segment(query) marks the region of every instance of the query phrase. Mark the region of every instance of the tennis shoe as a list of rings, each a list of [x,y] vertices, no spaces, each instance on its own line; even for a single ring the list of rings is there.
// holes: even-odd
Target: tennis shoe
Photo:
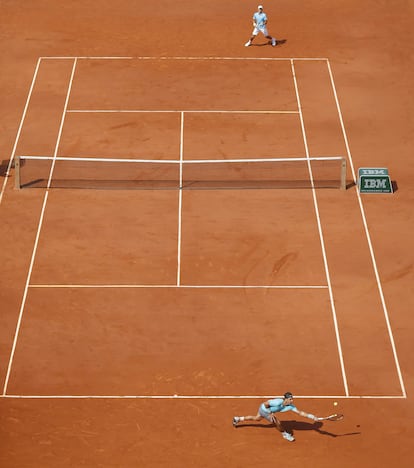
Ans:
[[[295,440],[295,439],[293,435],[285,431],[285,432],[282,433],[283,438],[289,441],[290,442],[296,441]]]
[[[240,419],[239,417],[234,417],[233,420],[233,426],[236,427]]]
[[[277,40],[275,39],[273,39],[271,44],[274,48],[277,44]]]
[[[251,45],[251,41],[249,39],[249,41],[245,43],[245,47],[249,47]]]

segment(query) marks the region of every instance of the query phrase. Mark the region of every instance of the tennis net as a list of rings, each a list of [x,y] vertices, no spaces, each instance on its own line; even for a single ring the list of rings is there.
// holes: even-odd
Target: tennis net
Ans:
[[[322,188],[346,188],[346,159],[342,157],[326,157],[263,159],[190,160],[175,160],[115,159],[33,156],[18,156],[15,161],[16,177],[15,188],[72,188],[95,189],[227,189]]]

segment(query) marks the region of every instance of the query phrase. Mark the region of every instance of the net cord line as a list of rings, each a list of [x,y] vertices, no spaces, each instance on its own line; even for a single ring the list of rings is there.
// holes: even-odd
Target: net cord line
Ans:
[[[178,170],[179,187],[182,188],[184,179],[184,168],[199,167],[222,168],[230,168],[235,164],[242,166],[260,168],[262,164],[270,164],[276,168],[278,164],[287,165],[294,169],[296,164],[306,164],[309,180],[312,188],[316,188],[311,163],[320,164],[330,164],[335,163],[337,166],[335,175],[331,176],[337,181],[337,189],[346,190],[346,158],[342,156],[318,156],[310,157],[308,153],[307,157],[260,158],[240,158],[218,159],[184,159],[183,139],[182,136],[184,124],[184,113],[181,113],[181,128],[180,151],[179,159],[154,159],[110,158],[61,156],[21,155],[16,157],[15,162],[15,188],[20,189],[26,186],[23,180],[25,172],[25,162],[29,163],[30,161],[42,163],[47,162],[51,163],[50,173],[48,179],[46,187],[52,189],[52,175],[56,164],[74,164],[89,164],[100,165],[102,168],[107,167],[111,164],[117,164],[121,167],[126,164],[136,165],[143,164],[150,166],[176,167]]]
[[[174,164],[195,164],[230,163],[249,163],[272,162],[296,162],[319,161],[346,161],[344,157],[340,156],[324,157],[326,156],[306,157],[267,158],[257,158],[219,159],[185,160],[181,158],[176,160],[174,159],[167,160],[155,159],[138,159],[114,158],[75,157],[30,156],[22,155],[17,157],[21,160],[64,161],[82,162],[123,163],[139,163]]]

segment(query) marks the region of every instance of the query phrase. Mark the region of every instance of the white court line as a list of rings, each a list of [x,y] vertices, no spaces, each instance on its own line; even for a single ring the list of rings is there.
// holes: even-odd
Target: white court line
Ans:
[[[346,396],[350,394],[349,393],[342,349],[338,324],[337,321],[336,310],[334,301],[329,269],[326,252],[322,226],[320,218],[316,192],[313,183],[312,169],[309,164],[309,172],[311,177],[312,187],[312,192],[315,212],[319,234],[321,247],[322,251],[326,277],[328,286],[330,302],[337,344],[339,358],[343,381]],[[307,159],[310,157],[303,117],[296,75],[295,72],[294,62],[292,59],[291,64],[292,72],[297,100],[298,108],[300,112],[300,120]]]
[[[179,286],[181,279],[181,250],[182,228],[182,196],[183,198],[182,190],[179,190],[178,197],[178,217],[177,240],[177,280],[176,285]],[[181,112],[180,117],[180,143],[179,156],[180,160],[179,171],[179,184],[180,188],[182,187],[183,175],[183,161],[184,147],[183,149],[184,141],[184,114],[185,113]]]
[[[1,204],[6,187],[13,161],[15,157],[16,150],[21,133],[24,121],[26,117],[27,111],[31,98],[41,61],[40,57],[37,62],[31,84],[24,108],[20,123],[18,129],[14,144],[4,179],[4,181],[0,193],[0,204]]]
[[[394,339],[384,295],[376,260],[373,248],[363,205],[359,190],[355,190],[358,201],[368,244],[377,285],[383,310],[385,320],[394,358],[396,368],[401,389],[404,396],[406,395],[406,392]],[[352,157],[344,124],[332,72],[329,61],[327,61],[328,70],[337,108],[346,149],[352,172],[354,182],[356,185],[356,179]]]
[[[340,117],[345,140],[347,145],[348,157],[350,161],[353,174],[355,181],[355,174],[353,169],[351,156],[344,127],[331,71],[328,59],[324,58],[248,58],[222,57],[132,57],[39,57],[38,65],[42,59],[107,59],[111,60],[124,59],[163,60],[256,60],[268,60],[272,61],[281,60],[289,60],[293,64],[293,60],[327,61],[328,66],[331,76],[331,80]],[[380,282],[367,225],[361,199],[358,192],[358,197],[367,235],[367,238],[370,249],[377,280],[378,286],[383,304],[384,312],[392,345],[398,373],[400,378],[401,387],[403,391],[403,397],[393,396],[357,396],[353,397],[348,395],[342,398],[405,398],[406,395],[394,343],[387,310],[385,304],[382,292],[382,287]],[[28,285],[27,283],[23,301],[26,301],[27,287],[177,287],[175,286],[148,286],[126,285],[117,286],[105,285],[96,286],[78,285]],[[261,286],[199,286],[202,287],[240,287],[247,288],[251,287],[255,288]],[[277,288],[281,286],[262,286],[265,288]],[[330,288],[330,286],[315,286],[318,288]],[[22,311],[19,316],[18,327],[20,327],[20,323]],[[19,134],[23,123],[24,115],[19,128]],[[24,113],[25,114],[30,97],[30,94],[26,105]],[[329,397],[319,396],[314,398],[331,398]],[[9,397],[9,395],[0,395],[0,397]],[[33,87],[34,80],[33,78],[31,90]],[[332,398],[341,398],[339,395]],[[5,390],[8,385],[6,380]],[[116,398],[125,398],[123,397],[113,397]],[[131,396],[131,398],[141,398],[135,397]],[[257,398],[255,397],[246,397],[249,398]],[[311,397],[302,397],[305,398],[313,398]],[[35,74],[37,74],[37,66]],[[295,288],[298,286],[290,286]],[[12,353],[14,355],[14,347]],[[104,397],[96,397],[99,398],[106,398]],[[17,145],[17,138],[15,145]],[[29,278],[31,273],[30,269]]]
[[[128,284],[95,284],[91,285],[83,284],[30,284],[29,288],[48,288],[52,289],[55,288],[77,288],[81,289],[96,288],[114,288],[112,289],[121,288],[140,289],[151,288],[155,289],[157,288],[200,289],[326,289],[329,287],[325,285],[186,285],[180,284],[150,285]]]
[[[50,190],[46,189],[37,230],[27,277],[17,323],[14,336],[12,348],[9,359],[5,381],[3,389],[3,395],[7,394],[7,389],[9,381],[15,352],[16,348],[25,306],[31,276],[35,259],[42,226],[49,192]],[[54,152],[54,158],[57,154],[65,117],[65,112],[68,104],[72,83],[77,62],[75,60],[73,65],[65,102]],[[53,163],[49,176],[48,187],[49,189],[53,170]]]
[[[42,56],[41,58],[45,60],[67,60],[71,59],[84,60],[152,60],[156,61],[171,60],[181,60],[216,61],[271,61],[288,61],[292,60],[299,61],[327,61],[327,58],[307,57],[286,58],[282,57],[238,57],[198,56],[200,57],[192,56],[164,56],[160,57],[148,56],[77,56]]]
[[[41,400],[54,399],[58,400],[73,399],[137,399],[145,400],[176,399],[211,399],[215,400],[238,399],[256,399],[265,400],[278,397],[274,395],[15,395],[10,394],[6,395],[0,395],[0,398],[17,399],[36,399]],[[294,399],[333,399],[337,400],[374,399],[378,399],[382,400],[387,399],[406,399],[406,396],[390,395],[303,395],[295,395]]]
[[[132,60],[135,58],[132,56],[43,56],[40,58],[47,60]]]
[[[66,111],[69,113],[183,113],[181,112],[190,113],[208,113],[217,114],[221,113],[226,114],[226,113],[231,114],[298,114],[297,110],[292,111],[290,110],[200,110],[194,109],[178,110],[161,110],[125,109],[71,109]]]

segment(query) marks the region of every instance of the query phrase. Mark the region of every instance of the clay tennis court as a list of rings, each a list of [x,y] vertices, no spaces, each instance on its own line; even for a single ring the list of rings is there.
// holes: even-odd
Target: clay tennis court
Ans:
[[[65,45],[63,26],[60,47],[48,43],[50,32],[42,9],[35,13],[39,21],[33,34],[47,41],[23,61],[18,59],[20,40],[6,58],[18,85],[5,104],[10,111],[3,117],[5,132],[1,202],[2,275],[1,354],[2,395],[0,399],[2,466],[267,466],[280,459],[288,466],[388,466],[398,453],[400,466],[410,466],[412,429],[410,316],[412,269],[410,246],[411,168],[403,136],[409,125],[402,117],[410,105],[393,89],[385,87],[392,81],[369,43],[363,54],[329,28],[322,28],[320,44],[288,37],[299,25],[288,20],[292,13],[304,21],[307,5],[268,7],[268,15],[287,18],[280,26],[287,39],[277,47],[242,47],[250,23],[241,17],[232,22],[236,37],[228,43],[213,33],[221,29],[212,19],[222,11],[240,10],[240,6],[214,3],[208,6],[190,4],[179,13],[200,18],[197,39],[190,40],[188,29],[176,45],[140,35],[130,17],[138,12],[125,5],[117,6],[122,22],[107,4],[98,18],[114,35],[101,44],[98,31],[83,29]],[[65,159],[115,160],[103,178],[114,180],[126,161],[142,161],[152,182],[163,172],[150,164],[158,161],[162,170],[179,161],[183,178],[191,160],[205,179],[221,177],[214,164],[237,160],[238,186],[157,190],[155,186],[131,190],[124,173],[109,190],[107,185],[71,188]],[[299,166],[281,166],[276,172],[284,172],[283,188],[249,187],[243,161],[339,156],[346,161],[346,188],[319,188],[317,178],[327,178],[325,171],[307,170],[305,189],[285,182],[304,177]],[[294,445],[284,441],[276,430],[262,423],[234,429],[230,422],[235,414],[254,414],[263,399],[293,391],[298,408],[322,416],[338,411],[345,414],[343,422],[314,423],[287,412],[281,418],[296,438]],[[66,189],[31,183],[16,190],[13,162],[24,156],[56,159],[56,170],[49,164],[40,177],[65,177]],[[357,167],[389,167],[396,193],[360,195],[355,185]],[[175,35],[178,10],[167,2],[157,7],[164,34]],[[382,70],[376,76],[383,86],[364,78],[369,60]],[[3,7],[16,25],[23,27],[18,5]],[[86,3],[82,11],[67,7],[75,19],[95,9]],[[358,24],[352,6],[340,19]],[[30,176],[30,158],[21,167],[21,177]],[[392,122],[384,117],[390,113],[403,109]],[[206,33],[213,36],[211,45],[200,39]],[[249,17],[257,5],[249,5],[244,16]],[[47,18],[59,13],[48,5]],[[340,172],[334,168],[328,175],[339,179]],[[131,37],[140,45],[132,49]]]

